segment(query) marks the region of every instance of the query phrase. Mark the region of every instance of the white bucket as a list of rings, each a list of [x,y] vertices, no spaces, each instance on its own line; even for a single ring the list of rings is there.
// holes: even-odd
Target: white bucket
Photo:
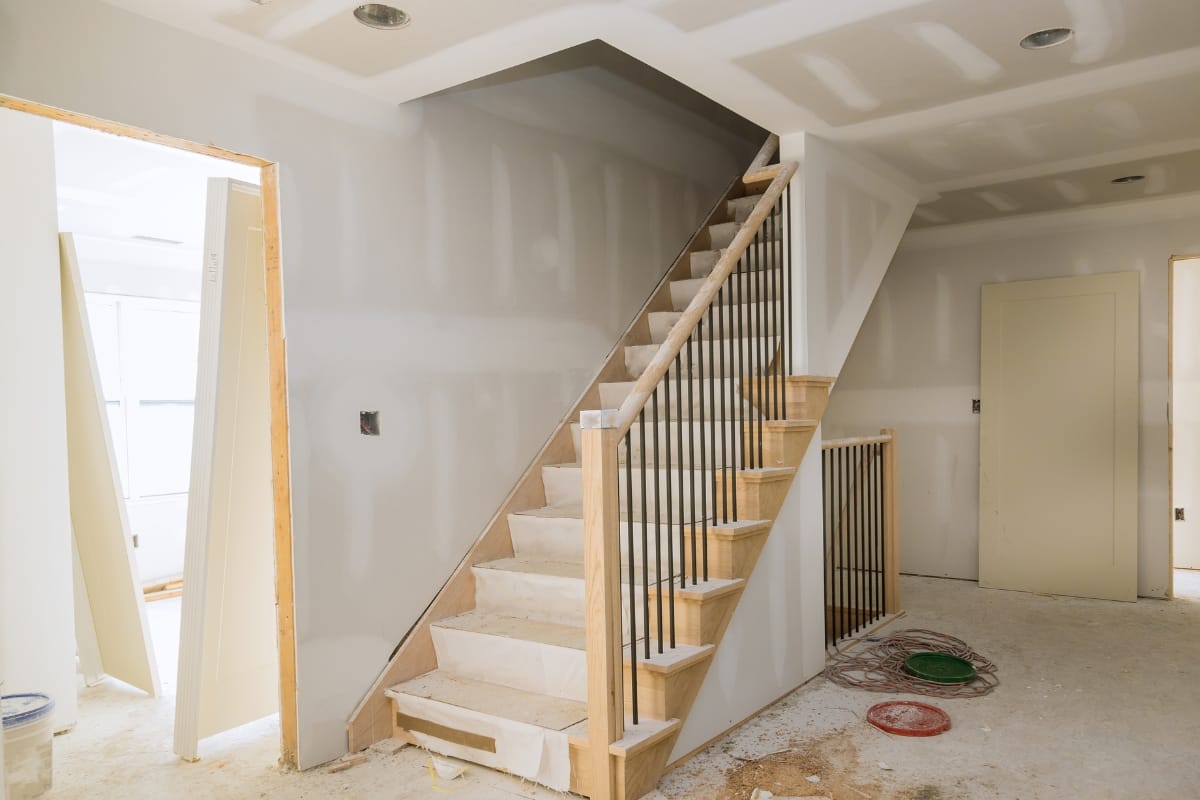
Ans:
[[[51,788],[52,776],[53,714],[54,701],[44,694],[13,694],[0,697],[0,708],[4,740],[4,763],[8,800],[30,800],[41,796]]]

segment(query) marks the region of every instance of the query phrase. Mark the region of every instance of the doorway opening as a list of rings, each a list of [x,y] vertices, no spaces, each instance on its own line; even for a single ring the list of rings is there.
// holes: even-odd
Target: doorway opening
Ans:
[[[1172,596],[1200,599],[1200,313],[1200,256],[1178,256],[1170,259],[1168,281],[1168,380],[1169,392],[1168,439],[1170,496],[1169,517],[1171,536]]]
[[[120,704],[146,694],[124,683],[107,679],[93,706],[100,724],[85,732],[88,710],[81,703],[72,735],[61,738],[54,749],[92,761],[105,757],[94,749],[109,739],[145,735],[155,750],[170,750],[177,681],[199,685],[189,661],[200,650],[220,651],[221,641],[210,641],[211,629],[223,627],[209,611],[193,613],[193,648],[180,647],[180,615],[190,587],[218,603],[238,598],[218,581],[180,579],[215,574],[195,571],[193,556],[184,557],[189,504],[194,502],[193,423],[198,403],[215,415],[221,389],[206,401],[197,395],[197,362],[206,363],[201,328],[214,328],[211,302],[201,303],[203,285],[213,277],[214,192],[253,194],[258,272],[248,273],[261,326],[261,435],[264,515],[259,516],[271,585],[256,596],[267,601],[272,647],[271,669],[278,696],[279,760],[286,767],[297,763],[290,494],[285,358],[282,324],[277,165],[272,162],[0,95],[0,114],[41,118],[54,143],[46,176],[56,194],[58,230],[63,231],[62,253],[63,285],[64,356],[69,362],[71,293],[78,288],[75,320],[83,320],[84,363],[92,363],[88,386],[98,404],[111,470],[130,543],[128,572],[140,606],[144,641],[158,677],[140,685],[163,699],[140,717],[147,731],[130,731],[133,715],[121,722]],[[82,578],[88,558],[75,543],[75,619],[88,618],[99,602]],[[87,633],[71,632],[81,684],[100,682],[101,669],[88,670]],[[210,374],[226,345],[223,337],[210,351]],[[200,720],[199,736],[216,729]],[[77,521],[65,537],[80,539]],[[90,631],[94,652],[99,625]],[[218,294],[217,319],[226,300]],[[68,394],[73,393],[68,363]]]

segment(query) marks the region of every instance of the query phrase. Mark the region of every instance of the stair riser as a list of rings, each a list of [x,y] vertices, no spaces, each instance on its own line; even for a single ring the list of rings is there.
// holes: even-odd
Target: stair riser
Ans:
[[[716,597],[699,599],[691,595],[677,594],[675,600],[675,640],[678,645],[698,645],[718,643],[733,613],[741,594],[739,589]],[[656,616],[651,615],[651,637],[658,637]],[[652,593],[650,602],[655,603],[656,599]],[[667,628],[667,618],[664,616],[664,628]]]
[[[732,276],[726,284],[721,306],[735,302],[745,304],[754,304],[764,300],[772,300],[780,296],[774,271],[767,271]],[[694,279],[670,282],[670,290],[673,309],[679,311],[686,309],[693,298],[699,293],[704,279]]]
[[[436,753],[473,762],[493,769],[497,769],[563,791],[570,786],[571,773],[568,734],[496,717],[429,699],[405,695],[391,698],[395,735]],[[398,721],[401,714],[416,721],[413,728],[424,728],[439,735],[433,735],[424,731],[404,728]],[[460,731],[469,733],[469,737],[458,737],[467,743],[446,740]],[[531,749],[530,742],[540,743],[540,749]],[[531,759],[531,750],[537,757]]]
[[[774,242],[758,244],[752,244],[744,252],[742,270],[776,269],[782,262],[782,248]],[[725,249],[716,249],[692,252],[689,258],[691,278],[705,278],[712,272],[721,257],[726,251]]]
[[[552,645],[540,642],[490,635],[434,625],[430,628],[440,668],[471,679],[582,702],[587,702],[586,681],[586,658],[583,650]]]
[[[687,348],[681,352],[678,364],[672,363],[667,374],[673,379],[678,372],[685,381],[703,373],[705,378],[728,378],[739,373],[743,375],[764,374],[773,370],[778,347],[778,338],[755,338],[720,341],[714,343],[714,360],[709,362],[707,347],[702,354],[699,347],[693,346],[689,362]],[[657,354],[660,345],[626,346],[625,353],[626,369],[632,378],[639,378]],[[740,366],[740,370],[734,371],[735,361]],[[682,387],[685,397],[688,390],[686,385]]]
[[[520,557],[530,557],[548,560],[582,563],[584,556],[584,535],[582,518],[549,518],[520,515],[510,515],[510,529],[515,554]],[[677,551],[680,526],[657,526],[652,522],[648,522],[646,528],[648,546],[647,555],[653,566],[655,558],[655,542],[660,543],[658,552],[663,564],[667,563],[668,539]],[[635,521],[633,562],[640,571],[643,558],[641,545],[642,537],[642,526],[640,521]],[[622,562],[629,563],[627,524],[623,521],[620,526],[620,542]]]
[[[517,616],[553,623],[582,627],[586,625],[584,580],[571,578],[492,569],[477,569],[476,604],[480,610],[507,616]],[[630,631],[629,616],[629,588],[626,568],[622,568],[622,637],[628,641]],[[636,598],[640,604],[643,597],[643,572],[638,566],[635,571]],[[665,575],[667,569],[666,542],[664,540],[662,568]],[[677,572],[680,559],[676,540],[673,558]],[[643,633],[640,609],[637,624],[639,636]],[[655,580],[652,574],[650,579],[652,588]]]
[[[737,515],[739,519],[775,519],[782,505],[791,482],[789,478],[760,481],[747,477],[745,472],[739,476],[737,488]],[[723,509],[726,501],[718,495],[715,506],[719,515],[724,516]],[[727,497],[732,504],[732,494]]]
[[[743,223],[752,213],[762,196],[761,193],[732,200],[726,202],[726,212],[732,221]]]
[[[514,515],[510,524],[515,554],[521,557],[582,563],[584,556],[584,533],[582,519],[551,519]],[[721,579],[748,578],[766,535],[765,530],[753,535],[736,537],[726,536],[714,529],[708,532],[709,577]],[[668,540],[675,552],[674,559],[678,560],[679,525],[668,528],[664,524],[657,540],[662,564],[668,562]],[[640,522],[634,522],[634,564],[639,576],[642,562],[642,530]],[[684,568],[691,574],[692,533],[690,525],[684,534]],[[654,567],[656,525],[647,524],[647,555]],[[622,521],[619,538],[623,563],[628,563],[628,528]],[[704,552],[702,534],[699,529],[696,536],[698,554]],[[702,566],[696,570],[702,574]]]
[[[744,330],[749,331],[755,327],[751,315],[751,306],[744,304],[732,308],[731,319],[719,320],[714,316],[713,323],[710,328],[706,315],[703,342],[715,338],[737,338]],[[682,315],[680,311],[650,312],[649,323],[652,343],[657,344],[664,342],[675,324]],[[778,303],[772,303],[764,313],[773,320],[781,319],[781,309]],[[754,306],[754,313],[757,314],[759,306]]]
[[[723,249],[729,246],[743,226],[744,220],[711,225],[708,229],[709,244],[712,249]],[[778,235],[768,227],[769,225],[763,227],[760,234],[765,241],[770,236],[772,240]]]
[[[702,416],[706,419],[714,419],[714,409],[710,403],[710,393],[715,393],[715,411],[720,415],[724,396],[724,420],[734,416],[734,400],[741,397],[740,380],[726,378],[706,380],[684,381],[682,403],[672,380],[670,404],[668,403],[665,390],[659,388],[656,404],[653,396],[645,407],[647,414],[646,426],[653,424],[651,414],[655,404],[658,408],[660,420],[684,418],[696,419]],[[633,387],[633,382],[618,383],[600,383],[601,407],[608,409],[619,409]],[[745,418],[756,416],[757,412],[749,402],[743,398],[739,403],[738,416]],[[689,381],[693,385],[689,395]],[[709,388],[715,380],[716,385]]]
[[[698,509],[701,499],[701,486],[706,493],[712,481],[711,474],[698,470],[684,469],[682,481],[676,468],[647,469],[644,489],[640,465],[632,468],[632,495],[635,511],[639,510],[644,496],[651,514],[656,499],[661,507],[661,519],[667,519],[666,503],[670,500],[673,516],[677,517],[681,486],[686,516],[684,521],[690,521],[693,495]],[[548,505],[561,505],[581,503],[583,492],[582,468],[574,465],[543,467],[543,479]],[[626,508],[626,494],[629,489],[625,481],[625,471],[622,467],[619,489],[619,498],[622,509]]]

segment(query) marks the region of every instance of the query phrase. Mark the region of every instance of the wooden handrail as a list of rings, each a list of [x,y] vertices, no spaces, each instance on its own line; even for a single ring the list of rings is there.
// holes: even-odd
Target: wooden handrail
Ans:
[[[876,444],[883,444],[890,443],[893,439],[892,434],[882,434],[876,436],[843,438],[839,439],[824,440],[821,446],[823,450],[850,447],[859,445]]]
[[[733,272],[741,258],[752,243],[757,232],[773,209],[798,167],[796,161],[775,165],[773,179],[749,216],[683,313],[635,384],[618,411],[616,435],[618,439],[628,431],[692,334],[701,318],[715,299],[718,292]]]
[[[752,174],[760,172],[767,167],[772,157],[778,152],[779,146],[779,137],[775,134],[770,134],[763,143],[747,171],[747,174]]]

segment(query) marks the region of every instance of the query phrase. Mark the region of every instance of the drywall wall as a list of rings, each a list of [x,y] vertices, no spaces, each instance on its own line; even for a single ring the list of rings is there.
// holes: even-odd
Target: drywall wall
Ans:
[[[694,112],[678,115],[668,100],[585,67],[395,107],[359,96],[271,63],[94,1],[66,0],[64,4],[10,3],[0,8],[0,92],[277,160],[280,165],[285,323],[288,342],[301,765],[311,766],[344,753],[346,719],[400,640],[466,551],[716,197],[758,148]],[[380,411],[381,437],[359,435],[359,410]],[[555,128],[540,124],[551,101]]]
[[[781,137],[781,158],[802,163],[791,185],[791,219],[792,269],[801,278],[792,284],[794,374],[837,375],[916,204],[916,194],[907,181],[849,147],[835,145],[806,134]],[[824,564],[821,454],[822,428],[818,428],[773,528],[670,759],[677,760],[819,673],[824,665]]]
[[[1200,258],[1177,260],[1174,265],[1172,293],[1172,347],[1171,400],[1173,434],[1171,474],[1172,490],[1170,507],[1184,509],[1184,520],[1168,517],[1173,533],[1173,564],[1180,568],[1200,569]]]
[[[803,160],[799,196],[803,224],[793,228],[802,235],[796,246],[802,257],[801,268],[805,277],[803,297],[807,342],[797,343],[798,352],[807,352],[806,370],[812,374],[836,376],[842,367],[916,205],[919,193],[913,183],[852,145],[837,145],[807,133],[785,137],[780,146],[783,154],[798,152]]]
[[[5,692],[43,692],[56,702],[55,730],[73,727],[77,716],[71,527],[69,502],[62,313],[51,122],[0,109],[0,271],[6,282],[0,297],[0,369],[5,389],[0,404],[0,441],[5,451],[0,459],[0,608],[0,636],[3,640]]]
[[[1167,266],[1171,254],[1200,252],[1200,213],[1181,218],[1142,219],[1134,205],[1131,209],[1071,217],[1071,230],[1056,230],[1041,218],[976,226],[967,230],[910,234],[895,257],[837,383],[826,418],[826,434],[831,437],[895,427],[899,438],[901,568],[904,572],[972,579],[978,576],[978,417],[971,412],[971,399],[979,397],[980,290],[984,283],[1133,270],[1141,274],[1141,339],[1138,593],[1145,596],[1163,597],[1168,588],[1167,444],[1166,440]]]

